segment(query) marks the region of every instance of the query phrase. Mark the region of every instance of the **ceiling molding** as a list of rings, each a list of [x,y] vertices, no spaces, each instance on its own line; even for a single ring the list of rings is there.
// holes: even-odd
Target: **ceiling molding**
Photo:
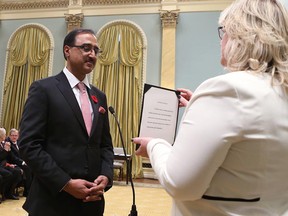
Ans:
[[[160,10],[179,10],[179,13],[184,12],[207,11],[221,11],[230,4],[233,0],[137,0],[135,4],[135,0],[2,0],[0,3],[0,20],[17,19],[46,18],[65,17],[65,14],[76,14],[83,13],[84,16],[118,15],[125,14],[137,14],[160,13]]]
[[[16,1],[2,0],[0,4],[0,11],[11,11],[16,10],[35,9],[56,8],[65,8],[69,6],[69,0],[60,0],[54,1],[56,0],[44,1],[39,0],[37,1]]]

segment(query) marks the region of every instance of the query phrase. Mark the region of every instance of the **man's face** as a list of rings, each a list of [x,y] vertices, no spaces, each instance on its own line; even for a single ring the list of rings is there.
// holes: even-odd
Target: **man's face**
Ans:
[[[94,49],[98,47],[97,45],[97,41],[95,35],[90,34],[86,33],[83,33],[76,36],[74,46],[65,46],[64,48],[64,52],[67,58],[67,67],[70,72],[80,80],[82,80],[85,78],[86,74],[89,74],[94,68],[96,64],[96,54],[94,50]],[[90,46],[90,50],[86,48]]]
[[[18,132],[11,132],[11,135],[10,133],[9,137],[12,142],[16,142],[18,140],[18,136],[19,136]]]

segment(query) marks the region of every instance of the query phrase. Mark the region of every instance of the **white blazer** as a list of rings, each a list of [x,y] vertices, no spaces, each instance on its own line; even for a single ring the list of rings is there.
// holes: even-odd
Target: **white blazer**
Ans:
[[[246,72],[232,72],[208,80],[201,84],[194,93],[184,113],[175,142],[173,147],[163,139],[154,139],[149,142],[147,150],[153,167],[162,185],[173,198],[172,216],[216,216],[220,215],[247,216],[278,216],[288,215],[288,99],[279,86],[271,87],[271,77],[267,74],[254,74]]]

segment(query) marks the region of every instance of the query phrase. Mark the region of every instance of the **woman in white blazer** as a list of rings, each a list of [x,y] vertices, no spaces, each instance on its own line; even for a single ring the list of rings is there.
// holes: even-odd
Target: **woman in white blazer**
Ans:
[[[230,73],[209,79],[200,85],[191,96],[191,92],[180,89],[182,97],[179,102],[185,105],[185,98],[189,100],[181,121],[176,139],[173,145],[162,139],[142,137],[133,138],[134,143],[140,144],[136,154],[149,157],[153,168],[161,184],[173,198],[173,205],[171,215],[176,216],[237,216],[277,216],[288,215],[288,46],[288,13],[278,0],[238,0],[221,13],[219,21],[219,34],[221,41],[221,63]]]

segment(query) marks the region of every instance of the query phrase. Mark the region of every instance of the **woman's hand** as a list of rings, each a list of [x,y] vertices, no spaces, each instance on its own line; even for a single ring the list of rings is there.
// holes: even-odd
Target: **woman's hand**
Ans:
[[[180,92],[179,105],[179,107],[186,107],[193,94],[189,89],[180,88],[176,89],[176,90]]]
[[[150,137],[134,137],[136,138],[132,138],[132,141],[136,144],[140,145],[138,149],[137,149],[135,153],[136,155],[149,158],[147,151],[147,145],[152,138]]]

